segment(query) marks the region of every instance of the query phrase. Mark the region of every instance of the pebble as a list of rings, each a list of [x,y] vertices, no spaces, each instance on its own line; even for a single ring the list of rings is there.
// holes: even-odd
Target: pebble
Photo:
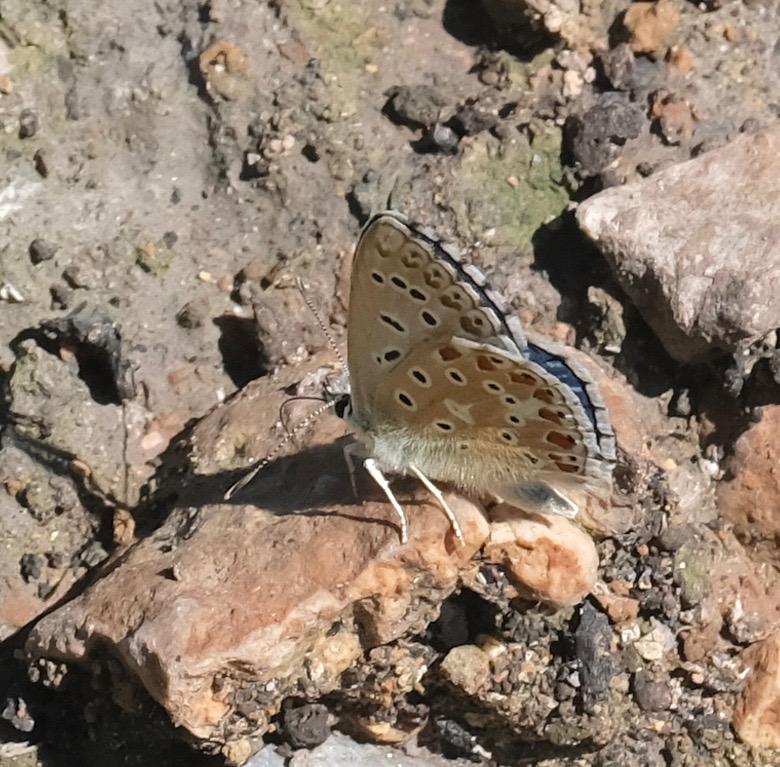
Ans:
[[[22,554],[20,561],[20,571],[23,578],[27,583],[40,578],[44,571],[47,565],[47,559],[43,554],[31,553]]]
[[[19,120],[19,132],[18,134],[20,139],[26,139],[35,136],[38,130],[38,118],[36,112],[31,109],[25,109],[20,113]]]
[[[58,245],[42,239],[37,238],[30,243],[29,252],[30,258],[33,264],[38,264],[52,259],[59,249]]]

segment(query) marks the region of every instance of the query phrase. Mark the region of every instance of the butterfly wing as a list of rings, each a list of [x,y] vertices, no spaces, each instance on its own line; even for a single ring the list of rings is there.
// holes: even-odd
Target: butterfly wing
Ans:
[[[455,255],[431,234],[427,234],[408,225],[403,217],[393,212],[385,212],[376,216],[366,225],[358,242],[352,268],[349,314],[348,357],[353,411],[357,422],[370,429],[373,397],[380,383],[412,350],[431,339],[455,336],[490,344],[520,355],[526,345],[518,321],[505,319],[499,298],[484,290],[484,279],[478,270],[461,264]]]
[[[529,510],[574,516],[589,495],[603,505],[609,502],[613,461],[611,434],[605,419],[599,416],[594,424],[576,393],[538,363],[491,345],[453,336],[445,340],[433,340],[416,346],[379,383],[373,403],[377,423],[374,439],[374,453],[389,469],[402,472],[412,463],[430,478],[450,482],[474,494],[493,494],[510,503]],[[602,409],[589,400],[593,409]]]

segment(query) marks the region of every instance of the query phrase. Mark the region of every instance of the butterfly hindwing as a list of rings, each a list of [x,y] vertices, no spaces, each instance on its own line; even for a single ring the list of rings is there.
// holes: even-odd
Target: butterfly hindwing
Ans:
[[[381,382],[376,393],[375,406],[379,424],[377,447],[381,452],[385,435],[392,441],[408,435],[407,457],[432,479],[447,480],[478,494],[492,493],[526,508],[570,515],[576,513],[576,501],[568,499],[572,491],[585,490],[605,501],[609,493],[611,466],[600,454],[595,433],[576,395],[559,385],[558,379],[536,363],[491,346],[456,337],[417,345]]]

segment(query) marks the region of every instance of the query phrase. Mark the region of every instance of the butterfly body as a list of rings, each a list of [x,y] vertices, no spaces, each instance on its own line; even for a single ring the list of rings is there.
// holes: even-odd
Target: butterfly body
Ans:
[[[447,483],[472,496],[492,495],[524,509],[573,517],[588,498],[609,503],[615,438],[591,381],[558,353],[537,343],[529,345],[517,321],[506,315],[479,272],[463,264],[429,234],[408,224],[402,216],[390,211],[374,217],[363,230],[353,264],[348,326],[348,364],[352,394],[340,410],[353,426],[369,457],[365,467],[383,488],[401,517],[404,537],[407,522],[383,474],[415,474],[443,501],[431,480]]]

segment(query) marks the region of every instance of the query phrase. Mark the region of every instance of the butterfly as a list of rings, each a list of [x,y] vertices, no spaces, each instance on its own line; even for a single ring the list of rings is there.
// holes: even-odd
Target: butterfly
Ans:
[[[517,319],[507,315],[477,268],[465,264],[432,233],[416,226],[392,210],[375,215],[362,230],[353,260],[347,326],[347,364],[351,391],[337,399],[334,410],[354,428],[359,441],[346,447],[354,489],[354,457],[361,450],[365,469],[385,493],[399,517],[402,543],[409,539],[406,513],[391,489],[386,474],[415,475],[429,489],[448,516],[456,536],[463,543],[462,529],[435,482],[443,482],[473,497],[491,496],[527,511],[573,518],[584,503],[609,504],[616,445],[607,414],[591,379],[555,348],[537,340],[529,344]]]

